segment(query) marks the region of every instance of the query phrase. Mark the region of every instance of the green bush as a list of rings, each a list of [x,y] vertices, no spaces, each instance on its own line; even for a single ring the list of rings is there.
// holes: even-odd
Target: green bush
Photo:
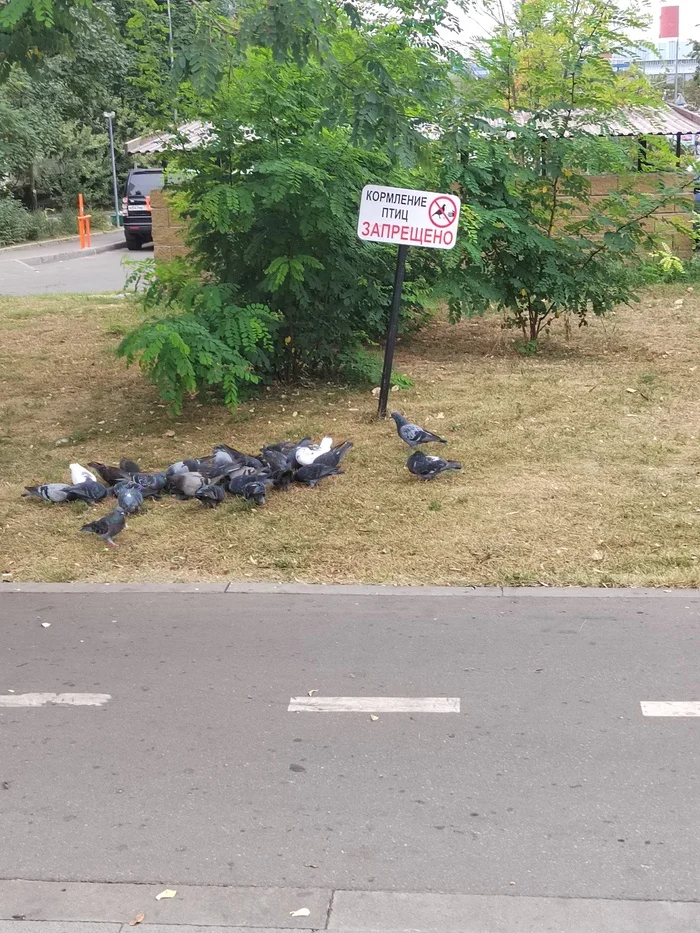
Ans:
[[[12,245],[26,240],[31,229],[31,213],[18,201],[11,197],[0,197],[0,246]]]
[[[130,365],[137,362],[142,370],[157,387],[171,414],[181,412],[185,397],[207,389],[217,394],[230,409],[235,409],[246,389],[259,383],[263,374],[269,372],[274,336],[280,321],[265,305],[251,304],[241,307],[235,303],[233,290],[228,286],[192,280],[186,265],[178,261],[158,268],[152,263],[146,270],[140,269],[131,277],[146,287],[141,300],[151,316],[127,335],[116,351]]]

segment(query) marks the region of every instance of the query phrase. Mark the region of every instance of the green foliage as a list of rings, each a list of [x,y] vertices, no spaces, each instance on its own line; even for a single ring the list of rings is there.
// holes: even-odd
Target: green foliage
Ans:
[[[56,237],[75,235],[77,231],[76,212],[30,211],[14,198],[0,195],[0,247],[22,242],[49,239]],[[92,220],[93,231],[106,227],[101,214],[94,214]]]
[[[558,118],[554,112],[520,122],[503,115],[503,133],[472,120],[471,133],[462,121],[453,137],[455,160],[461,166],[457,182],[476,219],[474,241],[462,238],[448,259],[454,273],[442,281],[441,289],[454,319],[496,307],[503,315],[507,325],[521,330],[524,352],[563,315],[573,315],[582,326],[591,315],[602,315],[634,297],[645,250],[657,248],[661,237],[651,230],[648,220],[662,207],[680,202],[689,177],[679,172],[677,186],[642,191],[634,174],[607,196],[590,202],[588,178],[575,166],[576,152],[570,141],[585,141],[591,147],[596,139],[571,126],[568,137],[551,134],[543,140],[543,125],[552,126]],[[548,156],[542,162],[543,146]]]
[[[28,234],[31,228],[31,216],[28,210],[18,201],[11,197],[0,197],[0,246],[5,246],[20,242],[28,238]]]
[[[485,0],[485,6],[497,24],[492,35],[475,43],[473,51],[477,62],[488,71],[487,82],[494,102],[512,111],[519,109],[528,111],[575,109],[600,116],[617,112],[626,105],[640,107],[658,102],[659,98],[643,75],[634,70],[618,73],[612,68],[611,57],[618,53],[628,53],[630,36],[644,31],[649,22],[642,5],[636,2],[623,4],[600,0],[534,0],[517,4],[507,15],[502,3]]]
[[[371,145],[362,129],[370,104],[365,101],[363,115],[351,119],[353,103],[348,99],[342,125],[338,125],[339,95],[346,93],[329,79],[329,70],[311,58],[302,67],[293,62],[279,63],[270,49],[248,49],[211,107],[212,139],[207,146],[178,156],[178,165],[189,172],[177,198],[191,219],[190,242],[198,271],[230,285],[243,302],[267,303],[281,318],[275,361],[280,375],[355,378],[355,352],[366,340],[379,340],[385,330],[395,258],[391,250],[360,242],[356,236],[358,196],[364,184],[374,180],[420,185],[419,176],[400,164],[419,160],[430,141],[408,129],[411,121],[395,113],[391,120],[407,124],[403,132],[372,118]],[[404,326],[422,317],[422,295],[427,283],[425,258],[417,250],[411,257]],[[342,33],[332,48],[338,57],[367,51],[367,41]],[[413,80],[404,63],[388,59],[383,66],[397,89]],[[413,96],[410,106],[411,117],[422,113]],[[436,62],[434,80],[443,75],[442,66]],[[254,126],[254,136],[241,129]]]
[[[141,269],[137,274],[146,285],[140,299],[146,312],[157,316],[150,316],[123,339],[116,352],[130,365],[137,362],[142,370],[157,387],[171,414],[179,414],[186,397],[208,389],[216,391],[229,408],[234,409],[247,388],[258,384],[269,367],[274,334],[279,322],[266,306],[258,304],[236,305],[231,287],[193,280],[184,263],[176,262],[166,266],[154,267],[145,274]]]
[[[338,369],[349,384],[378,386],[381,382],[383,367],[383,359],[377,352],[373,352],[364,348],[359,348],[351,352],[344,351],[338,354]],[[401,389],[413,388],[414,383],[408,376],[392,369],[391,380],[391,385]]]

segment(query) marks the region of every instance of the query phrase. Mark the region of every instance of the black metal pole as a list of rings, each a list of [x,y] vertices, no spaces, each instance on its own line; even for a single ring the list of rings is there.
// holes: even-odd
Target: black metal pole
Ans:
[[[397,335],[402,291],[405,269],[405,265],[408,246],[399,245],[390,318],[387,333],[383,372],[379,400],[378,413],[379,417],[386,417],[387,404],[390,387],[395,344]]]
[[[682,143],[682,135],[679,131],[676,135],[676,164],[679,168],[681,163]]]

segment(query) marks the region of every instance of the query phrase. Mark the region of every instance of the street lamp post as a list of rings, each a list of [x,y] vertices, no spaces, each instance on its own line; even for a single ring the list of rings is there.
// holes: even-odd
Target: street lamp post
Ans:
[[[113,120],[116,115],[114,111],[102,113],[108,119],[108,127],[110,146],[112,170],[113,191],[116,225],[121,227],[121,219],[119,207],[118,188],[116,166],[113,129]]]

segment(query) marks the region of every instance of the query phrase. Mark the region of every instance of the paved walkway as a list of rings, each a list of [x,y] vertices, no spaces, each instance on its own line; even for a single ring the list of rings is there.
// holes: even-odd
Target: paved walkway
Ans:
[[[0,881],[0,931],[10,933],[131,933],[133,920],[144,917],[137,925],[145,933],[221,933],[248,930],[258,933],[282,933],[293,930],[344,933],[697,933],[700,928],[700,904],[653,901],[622,901],[504,896],[478,896],[384,891],[148,884]],[[155,899],[165,890],[174,891],[174,897]]]
[[[696,933],[700,930],[700,675],[700,592],[694,591],[394,588],[227,585],[33,585],[0,583],[0,933],[125,933],[138,913],[155,933],[194,933],[194,929],[325,930],[347,933]],[[155,900],[166,887],[177,892],[172,899]]]
[[[127,277],[139,261],[153,257],[152,246],[137,252],[127,252],[122,230],[103,234],[95,234],[92,239],[92,248],[80,251],[78,238],[67,241],[54,241],[0,250],[0,295],[19,296],[54,294],[104,293],[122,291]]]

